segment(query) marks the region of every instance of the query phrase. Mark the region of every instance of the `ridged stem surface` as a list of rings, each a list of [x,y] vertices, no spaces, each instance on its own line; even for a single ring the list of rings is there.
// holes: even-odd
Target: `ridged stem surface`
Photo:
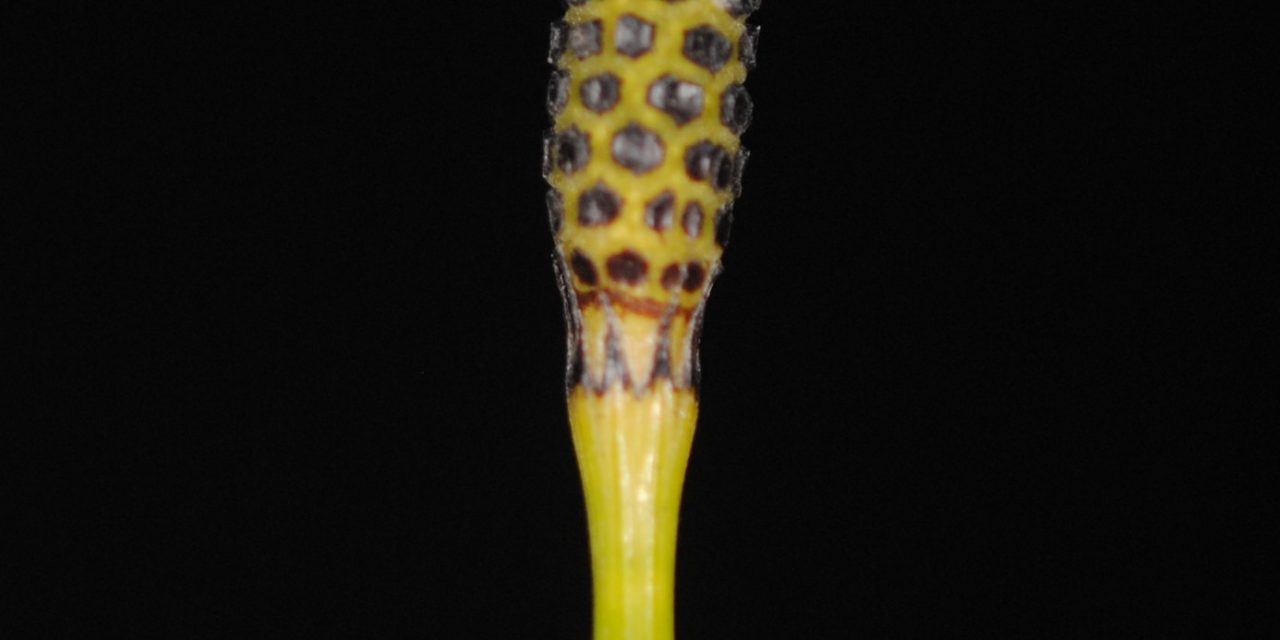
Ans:
[[[569,397],[570,421],[586,498],[591,547],[594,593],[595,640],[671,640],[674,636],[674,580],[676,540],[681,493],[698,409],[693,392],[665,384],[652,387],[641,396],[619,390],[601,395],[580,388]]]

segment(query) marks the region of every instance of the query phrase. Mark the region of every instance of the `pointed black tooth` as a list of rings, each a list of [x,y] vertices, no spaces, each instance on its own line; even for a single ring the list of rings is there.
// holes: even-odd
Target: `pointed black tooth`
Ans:
[[[606,336],[606,355],[605,374],[603,386],[606,390],[615,383],[619,383],[623,388],[629,388],[632,383],[631,377],[619,335],[611,325]]]

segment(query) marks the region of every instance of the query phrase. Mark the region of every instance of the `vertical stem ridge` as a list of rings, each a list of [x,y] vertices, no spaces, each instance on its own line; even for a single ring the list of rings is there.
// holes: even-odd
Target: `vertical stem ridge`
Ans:
[[[594,592],[595,640],[672,640],[674,636],[674,568],[680,499],[697,413],[696,397],[689,389],[677,389],[671,384],[656,384],[639,394],[616,387],[600,395],[579,387],[569,397],[570,421],[586,498],[591,545]]]

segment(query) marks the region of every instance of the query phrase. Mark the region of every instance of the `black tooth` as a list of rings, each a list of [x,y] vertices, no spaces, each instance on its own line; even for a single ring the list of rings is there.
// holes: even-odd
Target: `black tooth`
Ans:
[[[553,263],[558,285],[562,296],[564,314],[566,325],[567,361],[566,366],[566,387],[572,387],[582,383],[584,371],[580,316],[577,300],[570,278],[569,267],[562,256],[557,255]]]
[[[624,388],[630,388],[632,383],[630,372],[625,357],[625,353],[622,347],[622,339],[611,324],[605,339],[606,357],[604,381],[602,387],[606,390],[615,383],[619,383]]]
[[[672,375],[670,359],[670,346],[669,327],[666,332],[662,333],[655,351],[654,362],[650,379],[650,385],[654,384],[656,381],[664,379],[671,379]]]
[[[698,307],[690,321],[691,330],[689,355],[691,359],[687,366],[688,377],[681,381],[683,385],[691,387],[696,397],[700,397],[701,375],[700,352],[700,344],[706,305],[702,304]]]
[[[654,354],[654,360],[648,385],[652,386],[657,380],[663,379],[672,380],[671,361],[671,335],[672,321],[677,307],[673,304],[662,318],[659,325],[657,345]]]
[[[574,346],[570,347],[569,359],[566,376],[567,384],[566,386],[571,387],[582,383],[585,375],[585,370],[583,348],[579,340]]]

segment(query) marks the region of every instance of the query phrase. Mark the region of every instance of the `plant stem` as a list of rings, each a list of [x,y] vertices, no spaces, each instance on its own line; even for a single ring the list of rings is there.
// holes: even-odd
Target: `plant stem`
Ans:
[[[681,494],[697,413],[697,401],[692,391],[658,383],[638,394],[617,387],[600,394],[578,387],[569,397],[570,421],[586,499],[591,546],[594,592],[595,640],[672,640],[674,636],[674,577],[676,537]]]

